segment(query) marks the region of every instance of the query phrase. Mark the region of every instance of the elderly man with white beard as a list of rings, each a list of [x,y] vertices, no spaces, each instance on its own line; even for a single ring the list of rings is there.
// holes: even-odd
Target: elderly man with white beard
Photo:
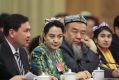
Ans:
[[[97,53],[97,48],[93,41],[93,40],[88,37],[87,36],[86,34],[87,30],[86,32],[87,26],[87,22],[85,18],[83,16],[79,15],[69,15],[71,16],[66,16],[64,19],[65,28],[64,39],[62,44],[61,47],[60,47],[63,53],[64,59],[66,63],[66,64],[73,72],[77,72],[85,70],[89,71],[90,73],[95,69],[98,67],[99,61]]]

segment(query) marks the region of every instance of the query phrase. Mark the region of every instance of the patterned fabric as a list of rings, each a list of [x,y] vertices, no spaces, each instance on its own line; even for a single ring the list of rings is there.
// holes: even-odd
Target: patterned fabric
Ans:
[[[46,73],[54,76],[58,78],[59,78],[59,76],[68,70],[68,69],[64,62],[63,57],[61,54],[61,50],[59,49],[57,49],[55,55],[51,54],[46,45],[42,43],[40,44],[38,44],[40,45],[36,47],[32,52],[31,57],[31,62],[30,60],[31,66],[31,70],[34,74],[39,75],[42,73],[40,72],[45,72]],[[56,67],[56,63],[58,63],[62,64],[63,68],[64,66],[64,71],[60,72],[58,71]]]
[[[100,63],[101,61],[100,66],[111,69],[117,69],[118,65],[118,63],[117,65],[109,49],[101,49],[98,45],[98,49],[99,49],[101,53],[99,55],[100,61]]]

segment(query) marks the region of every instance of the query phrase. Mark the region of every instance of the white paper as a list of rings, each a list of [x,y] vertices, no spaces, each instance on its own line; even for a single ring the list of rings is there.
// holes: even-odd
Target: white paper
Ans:
[[[34,73],[29,72],[25,74],[25,76],[27,79],[28,80],[33,80],[35,76],[36,78],[36,75],[32,74]]]
[[[91,79],[85,79],[88,80],[93,80],[93,78],[89,78]]]

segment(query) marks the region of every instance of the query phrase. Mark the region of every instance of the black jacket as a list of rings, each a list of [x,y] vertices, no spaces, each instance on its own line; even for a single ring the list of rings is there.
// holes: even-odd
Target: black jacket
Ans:
[[[115,34],[113,34],[112,38],[112,42],[110,48],[111,51],[114,58],[119,65],[119,37]]]
[[[8,41],[4,41],[0,46],[0,80],[8,80],[12,77],[16,75],[19,75],[20,73],[18,69],[17,64],[15,60],[14,56],[10,47],[7,42]],[[22,61],[25,72],[27,72],[29,69],[29,65],[28,58],[27,54],[23,48],[20,48],[19,50],[21,58],[21,62]]]
[[[61,48],[62,52],[63,52],[64,60],[65,61],[67,66],[70,68],[72,68],[70,69],[74,72],[78,72],[84,70],[89,70],[87,71],[91,72],[97,68],[99,63],[99,60],[97,55],[88,48],[87,47],[83,45],[82,47],[83,57],[82,56],[81,60],[77,61],[76,60],[74,56],[74,53],[72,48],[71,45],[70,45],[64,40],[60,48]]]

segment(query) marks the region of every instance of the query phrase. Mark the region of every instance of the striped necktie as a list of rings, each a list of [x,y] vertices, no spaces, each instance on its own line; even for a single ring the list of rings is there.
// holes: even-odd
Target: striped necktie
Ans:
[[[25,73],[22,62],[21,63],[21,59],[19,53],[16,51],[15,55],[17,64],[21,75],[24,75]]]

